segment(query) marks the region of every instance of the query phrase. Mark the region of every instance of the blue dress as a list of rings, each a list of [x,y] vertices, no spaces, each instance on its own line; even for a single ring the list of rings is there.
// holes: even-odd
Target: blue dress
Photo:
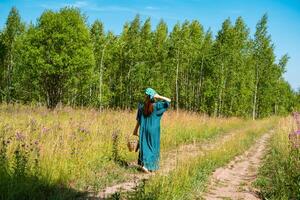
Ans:
[[[146,117],[143,113],[144,105],[139,103],[137,115],[137,120],[140,126],[139,131],[139,146],[140,150],[139,153],[138,164],[144,166],[149,170],[153,171],[159,169],[160,149],[160,121],[163,114],[169,107],[170,103],[166,101],[159,101],[153,104],[153,111],[150,116]]]

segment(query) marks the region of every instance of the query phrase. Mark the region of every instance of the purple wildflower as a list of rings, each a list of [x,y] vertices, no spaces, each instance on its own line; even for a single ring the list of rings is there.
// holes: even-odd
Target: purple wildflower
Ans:
[[[289,139],[291,144],[293,148],[299,148],[300,144],[300,130],[296,130],[298,131],[294,131],[289,134]]]
[[[41,131],[44,135],[45,134],[51,129],[49,129],[45,127],[43,127]]]
[[[89,130],[84,127],[80,127],[79,126],[78,131],[82,133],[89,134]]]
[[[16,132],[16,135],[15,133],[16,140],[17,140],[21,141],[25,139],[25,137],[22,132]]]
[[[296,112],[295,113],[294,111],[293,116],[296,121],[299,121],[300,119],[299,120],[300,114]]]

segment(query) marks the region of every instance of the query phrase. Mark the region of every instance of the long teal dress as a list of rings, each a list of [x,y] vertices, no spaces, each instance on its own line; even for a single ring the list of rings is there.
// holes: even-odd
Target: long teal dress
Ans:
[[[159,169],[160,149],[160,124],[161,118],[163,114],[169,107],[170,103],[166,101],[159,101],[154,104],[154,108],[152,113],[149,117],[144,116],[143,111],[144,107],[143,104],[139,104],[137,115],[137,119],[140,125],[139,134],[139,146],[140,150],[139,153],[138,164],[143,166],[152,171]]]

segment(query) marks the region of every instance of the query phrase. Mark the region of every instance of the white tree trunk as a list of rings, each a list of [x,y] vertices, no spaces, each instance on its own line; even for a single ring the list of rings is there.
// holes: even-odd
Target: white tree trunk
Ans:
[[[7,66],[7,87],[6,85],[7,89],[7,95],[6,99],[7,103],[10,103],[11,99],[11,84],[12,68],[13,62],[12,53],[10,52],[8,65]]]
[[[178,115],[179,104],[178,103],[179,99],[178,90],[178,81],[179,67],[179,52],[177,52],[177,60],[176,75],[176,110]]]
[[[222,63],[221,68],[221,80],[219,93],[218,98],[217,113],[216,113],[219,118],[221,116],[222,104],[223,88],[224,86],[225,88],[224,73],[224,63]]]
[[[102,109],[102,77],[103,61],[105,49],[105,47],[104,45],[102,52],[100,64],[99,75],[99,101],[100,107],[99,105],[100,111],[101,113]]]
[[[252,117],[254,121],[256,117],[256,111],[257,97],[258,83],[258,70],[256,67],[256,78],[254,94],[253,102],[253,106]]]

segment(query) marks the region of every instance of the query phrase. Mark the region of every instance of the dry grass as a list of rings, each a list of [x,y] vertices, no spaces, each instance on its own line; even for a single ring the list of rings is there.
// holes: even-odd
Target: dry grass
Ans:
[[[22,168],[23,172],[26,176],[33,176],[40,180],[43,180],[43,184],[52,185],[60,185],[75,188],[82,190],[97,190],[109,185],[122,181],[126,179],[126,175],[130,170],[123,166],[126,162],[136,160],[137,153],[131,153],[127,150],[126,141],[126,137],[133,137],[132,133],[135,123],[136,111],[129,111],[106,110],[100,113],[96,110],[90,109],[72,109],[68,107],[50,111],[43,107],[33,107],[18,105],[0,105],[0,125],[1,155],[5,155],[5,171],[10,177],[15,175],[19,168]],[[174,112],[168,111],[163,118],[162,123],[161,145],[163,151],[174,148],[182,143],[202,142],[208,139],[216,137],[220,134],[238,128],[240,128],[252,122],[236,118],[211,118],[194,113],[190,113],[181,111],[178,115]],[[117,141],[112,138],[117,136]],[[24,167],[20,167],[19,161]]]
[[[289,134],[293,131],[293,127],[296,127],[295,122],[291,117],[287,117],[280,120],[276,128],[272,138],[269,144],[269,151],[261,168],[259,176],[255,184],[260,190],[263,198],[270,199],[300,199],[300,157],[300,151],[299,147],[295,147],[293,141],[289,141]]]

